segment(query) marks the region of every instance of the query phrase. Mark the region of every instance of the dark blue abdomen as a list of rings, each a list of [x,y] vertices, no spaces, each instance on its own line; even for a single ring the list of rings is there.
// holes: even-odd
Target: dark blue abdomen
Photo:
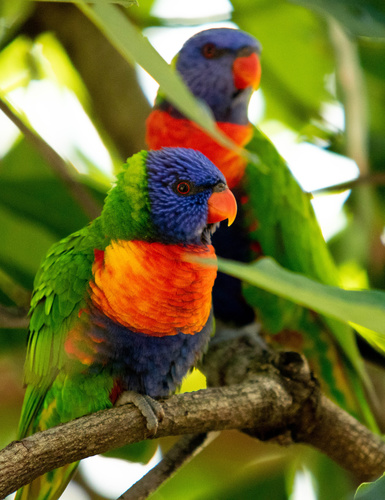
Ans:
[[[188,371],[192,368],[201,357],[208,343],[213,327],[212,312],[203,330],[193,335],[180,333],[172,336],[154,337],[140,333],[136,333],[104,316],[95,312],[90,316],[93,324],[90,334],[91,338],[95,339],[97,351],[95,362],[92,366],[92,371],[104,370],[107,365],[118,382],[121,390],[131,390],[154,397],[166,396],[175,391]]]

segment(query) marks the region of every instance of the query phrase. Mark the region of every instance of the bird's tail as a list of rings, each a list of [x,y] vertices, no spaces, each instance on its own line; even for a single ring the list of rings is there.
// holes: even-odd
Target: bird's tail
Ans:
[[[62,494],[74,474],[78,464],[78,461],[49,472],[37,478],[29,484],[19,489],[14,500],[57,500]]]

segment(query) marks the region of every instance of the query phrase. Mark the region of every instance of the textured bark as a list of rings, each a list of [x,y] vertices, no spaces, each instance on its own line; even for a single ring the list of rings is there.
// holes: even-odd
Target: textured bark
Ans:
[[[300,371],[297,379],[291,382],[289,377],[276,374],[260,374],[253,377],[253,381],[243,385],[209,389],[170,397],[162,402],[165,414],[155,437],[207,432],[229,429],[250,429],[250,433],[263,439],[284,436],[284,443],[303,442],[318,448],[355,475],[358,481],[369,480],[379,476],[385,469],[385,443],[377,436],[370,433],[365,427],[318,393],[316,384],[309,383]],[[52,469],[77,460],[150,437],[144,419],[136,408],[128,405],[92,414],[12,443],[0,452],[0,499],[40,475]]]
[[[29,482],[39,475],[59,466],[127,444],[150,438],[145,421],[137,408],[127,405],[92,414],[12,443],[0,452],[0,498]],[[171,397],[163,402],[165,417],[159,424],[156,437],[229,429],[254,427],[258,425],[268,429],[283,425],[291,406],[291,397],[282,387],[265,379],[261,379],[257,385],[238,386],[200,391]]]
[[[369,430],[348,414],[343,412],[323,395],[318,408],[316,421],[312,431],[308,432],[306,428],[298,430],[296,438],[299,442],[307,443],[321,451],[348,470],[361,481],[370,480],[381,475],[385,469],[384,454],[384,443],[380,437],[374,436]],[[370,467],[366,468],[369,463]]]
[[[292,407],[293,411],[288,417],[283,428],[277,428],[270,432],[260,427],[244,430],[248,434],[261,440],[274,439],[281,444],[306,443],[319,450],[354,475],[358,481],[366,481],[381,475],[384,469],[384,445],[382,440],[354,418],[333,403],[321,393],[318,382],[314,377],[305,358],[296,352],[278,352],[270,348],[259,335],[257,324],[245,327],[243,335],[227,329],[218,322],[216,337],[211,344],[202,369],[206,375],[208,385],[214,387],[245,383],[257,379],[265,374],[269,379],[275,380],[286,388],[293,399]],[[369,468],[363,465],[371,463]]]

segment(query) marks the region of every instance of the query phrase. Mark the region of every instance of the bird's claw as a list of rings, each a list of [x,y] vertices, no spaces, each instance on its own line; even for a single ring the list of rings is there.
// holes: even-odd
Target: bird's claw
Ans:
[[[155,435],[157,431],[159,422],[163,421],[164,415],[164,411],[162,406],[159,402],[147,395],[143,395],[138,393],[134,391],[124,391],[119,397],[114,406],[120,406],[125,404],[130,403],[134,404],[140,411],[145,418],[147,427],[151,434]]]

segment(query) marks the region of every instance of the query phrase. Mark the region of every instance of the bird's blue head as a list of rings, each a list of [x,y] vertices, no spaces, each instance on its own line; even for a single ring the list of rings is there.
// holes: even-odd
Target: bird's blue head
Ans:
[[[227,218],[230,225],[236,216],[236,203],[234,197],[227,186],[225,178],[215,165],[201,153],[192,149],[176,148],[164,148],[157,151],[149,151],[146,161],[151,218],[157,233],[157,239],[165,243],[180,244],[210,244],[210,236],[220,221]]]
[[[244,124],[248,123],[247,116],[247,109],[251,94],[259,85],[261,74],[261,68],[259,58],[261,48],[259,42],[247,33],[235,29],[223,28],[205,30],[198,33],[186,41],[184,45],[176,57],[176,68],[194,95],[203,100],[213,111],[216,121]]]

